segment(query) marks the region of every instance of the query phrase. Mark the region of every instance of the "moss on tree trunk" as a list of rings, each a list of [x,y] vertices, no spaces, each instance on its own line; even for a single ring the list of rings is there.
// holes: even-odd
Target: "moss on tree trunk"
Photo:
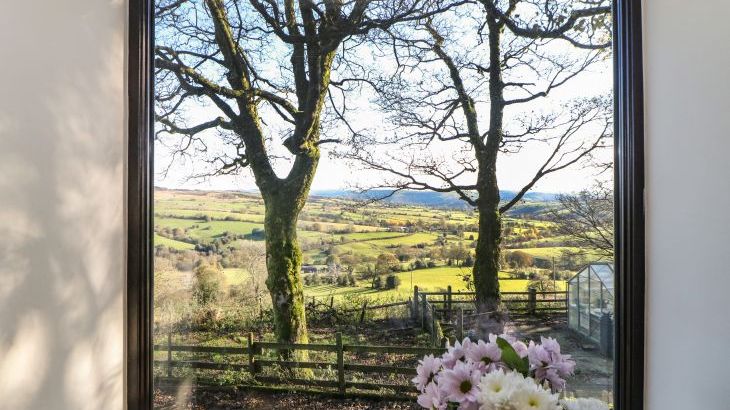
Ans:
[[[475,250],[476,255],[473,270],[473,277],[476,296],[476,309],[481,312],[496,312],[485,317],[479,322],[479,330],[483,333],[501,333],[503,329],[503,319],[501,310],[501,299],[499,283],[501,232],[502,228],[501,217],[498,206],[499,202],[498,189],[496,194],[481,195],[482,202],[479,207],[479,233]]]
[[[498,306],[500,300],[499,283],[498,277],[499,267],[501,235],[501,218],[497,209],[488,210],[480,210],[479,215],[480,222],[479,225],[479,234],[476,247],[476,255],[473,269],[474,283],[476,295],[476,299],[480,309],[493,310]]]
[[[268,275],[266,282],[272,301],[275,331],[278,341],[288,343],[308,343],[304,298],[301,276],[302,253],[297,240],[296,229],[298,210],[292,210],[294,203],[286,201],[286,198],[277,198],[277,204],[267,202],[265,220],[266,248],[266,260]]]

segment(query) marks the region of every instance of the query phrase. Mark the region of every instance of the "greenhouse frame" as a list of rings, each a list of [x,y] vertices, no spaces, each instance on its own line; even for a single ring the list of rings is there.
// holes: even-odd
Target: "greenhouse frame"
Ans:
[[[595,262],[584,267],[578,273],[568,280],[568,324],[569,328],[591,341],[597,343],[603,352],[608,355],[612,354],[614,301],[614,279],[615,275],[613,263]]]

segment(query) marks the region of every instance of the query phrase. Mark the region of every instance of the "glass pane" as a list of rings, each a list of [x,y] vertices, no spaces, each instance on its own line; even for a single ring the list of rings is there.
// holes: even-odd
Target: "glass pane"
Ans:
[[[302,1],[156,0],[154,284],[155,406],[159,408],[332,408],[377,406],[396,408],[417,405],[417,398],[453,401],[442,378],[415,370],[426,353],[442,359],[433,371],[449,373],[458,362],[481,376],[497,369],[518,370],[523,362],[508,359],[512,353],[498,335],[531,364],[525,372],[562,397],[592,397],[611,402],[614,281],[612,163],[613,95],[610,1],[484,0],[479,5],[455,1],[308,2]],[[554,375],[547,366],[565,369]]]

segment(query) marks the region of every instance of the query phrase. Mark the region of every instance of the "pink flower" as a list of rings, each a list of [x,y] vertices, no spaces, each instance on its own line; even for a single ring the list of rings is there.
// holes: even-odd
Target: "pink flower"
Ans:
[[[469,338],[465,338],[461,343],[458,341],[455,342],[454,346],[448,348],[447,352],[442,355],[442,365],[447,369],[452,369],[457,362],[465,360],[466,351],[470,349],[472,344],[471,340]]]
[[[478,386],[481,378],[481,373],[472,363],[457,361],[452,369],[445,369],[440,373],[438,383],[447,400],[460,403],[459,409],[471,409],[473,405],[477,403],[477,397],[479,390]]]
[[[488,338],[490,342],[495,344],[498,337],[503,339],[507,341],[513,348],[521,358],[527,357],[528,353],[528,348],[526,344],[518,340],[514,337],[506,334],[497,335],[489,334]]]
[[[560,350],[560,346],[556,339],[548,337],[549,338],[541,337],[541,344],[545,349],[551,353],[556,353],[554,354],[560,355],[561,351]]]
[[[516,342],[511,342],[511,344],[513,348],[519,356],[521,358],[527,357],[528,355],[528,346],[524,343],[520,341],[514,341]]]
[[[562,391],[565,387],[566,382],[564,378],[573,374],[576,364],[570,355],[562,355],[560,349],[560,345],[555,339],[542,337],[539,345],[531,341],[527,349],[531,369],[534,373],[535,379],[540,383],[547,381],[553,391]]]
[[[447,407],[447,403],[443,394],[436,383],[429,383],[418,397],[417,399],[417,403],[424,408],[431,410],[445,410]]]
[[[483,372],[487,373],[496,370],[504,365],[500,363],[502,352],[498,345],[492,342],[486,343],[480,339],[477,343],[471,345],[471,348],[466,353],[466,358],[470,360]]]
[[[441,358],[436,358],[432,355],[429,355],[420,360],[416,370],[418,375],[411,380],[415,385],[419,391],[423,392],[427,385],[432,382],[435,376],[439,371],[441,367]]]

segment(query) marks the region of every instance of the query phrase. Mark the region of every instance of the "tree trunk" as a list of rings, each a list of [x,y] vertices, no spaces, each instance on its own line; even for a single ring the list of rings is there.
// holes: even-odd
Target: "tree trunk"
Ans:
[[[266,261],[268,273],[266,283],[272,299],[275,333],[279,342],[290,343],[308,343],[303,287],[300,274],[302,255],[297,239],[296,228],[299,209],[295,206],[296,200],[277,195],[276,198],[270,198],[266,202],[265,226],[266,246]]]
[[[490,208],[479,206],[479,233],[476,248],[476,255],[473,270],[474,285],[476,294],[477,308],[481,311],[494,311],[499,306],[500,296],[498,275],[499,269],[501,234],[501,217],[496,207]]]
[[[475,261],[473,269],[473,275],[476,298],[476,307],[479,312],[495,312],[480,319],[478,327],[481,337],[486,337],[488,333],[500,334],[504,331],[504,318],[501,309],[501,298],[499,284],[501,229],[501,216],[499,212],[499,192],[496,186],[496,177],[495,180],[494,189],[480,193],[479,212],[479,235],[477,241]]]

